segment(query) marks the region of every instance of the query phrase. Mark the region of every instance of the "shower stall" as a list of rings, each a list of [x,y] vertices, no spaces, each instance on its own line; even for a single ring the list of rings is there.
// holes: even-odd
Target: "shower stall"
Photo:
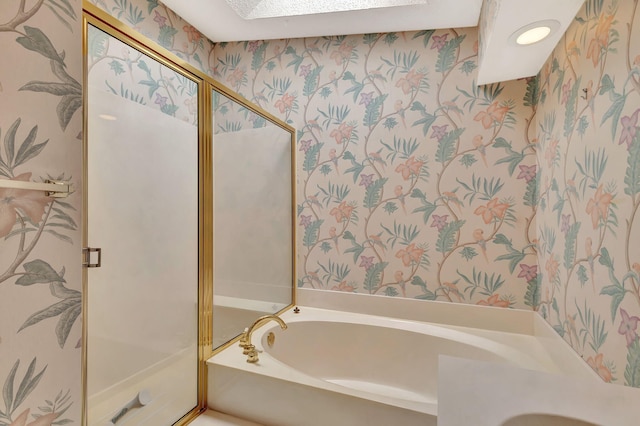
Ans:
[[[83,331],[84,394],[83,425],[184,425],[206,408],[206,362],[217,346],[234,338],[246,324],[266,312],[275,314],[293,304],[294,238],[293,129],[238,96],[200,72],[91,5],[85,3],[84,24],[85,80],[83,259],[84,270]],[[229,312],[243,314],[239,323]]]
[[[121,41],[92,24],[87,25],[87,125],[85,198],[87,246],[84,262],[87,267],[86,318],[88,424],[148,425],[172,424],[198,405],[199,171],[198,83],[146,53]],[[184,102],[192,99],[195,104],[186,109]]]

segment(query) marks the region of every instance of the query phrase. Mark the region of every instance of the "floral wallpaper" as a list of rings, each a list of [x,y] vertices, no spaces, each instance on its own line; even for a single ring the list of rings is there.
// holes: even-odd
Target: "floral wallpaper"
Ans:
[[[530,91],[534,80],[510,82],[479,87],[474,82],[478,44],[476,29],[447,30],[216,44],[215,77],[235,91],[297,128],[299,259],[298,283],[300,287],[508,307],[526,307],[532,304],[538,277],[535,240],[536,170],[536,148],[532,120],[535,114]]]
[[[116,39],[96,27],[90,26],[88,32],[87,65],[91,81],[104,81],[95,88],[160,111],[166,114],[197,126],[198,114],[198,87],[196,83]]]
[[[214,46],[212,42],[198,31],[198,30],[157,0],[89,0],[89,2],[99,7],[112,16],[146,37],[156,42],[160,45],[198,69],[208,75],[213,75],[214,61]]]
[[[537,112],[537,139],[540,187],[539,216],[537,221],[541,291],[534,299],[536,309],[605,381],[639,387],[640,383],[640,341],[638,337],[638,323],[640,319],[640,266],[638,208],[640,204],[640,135],[638,120],[640,112],[640,18],[637,0],[587,0],[567,32],[545,65],[534,88]]]
[[[101,31],[93,29],[89,34],[89,71],[104,76],[104,86],[99,88],[108,92],[159,110],[183,120],[196,124],[197,116],[197,86],[177,73],[172,73],[170,77],[163,76],[160,72],[160,68],[151,70],[148,64],[139,53],[135,53],[124,44],[109,38]],[[94,4],[141,34],[151,39],[205,73],[213,77],[214,70],[214,44],[191,25],[164,5],[156,0],[89,0]],[[237,132],[241,130],[249,124],[253,129],[268,125],[265,120],[221,94],[213,92],[215,133]]]
[[[473,78],[476,65],[478,37],[475,30],[434,31],[267,42],[258,41],[217,45],[214,57],[209,51],[207,67],[202,66],[202,47],[209,44],[199,35],[196,57],[176,48],[175,38],[189,34],[189,25],[156,1],[118,1],[93,1],[96,5],[218,79],[246,97],[300,129],[300,176],[305,175],[298,217],[305,271],[300,272],[299,284],[309,287],[516,307],[528,305],[526,298],[537,281],[534,237],[535,147],[529,140],[530,123],[515,118],[531,114],[531,107],[526,104],[527,82],[500,84],[477,90]],[[233,109],[225,97],[215,96],[215,132],[238,131],[239,118],[249,112]],[[111,83],[111,92],[135,97],[134,85]],[[248,117],[254,128],[264,126],[262,118]],[[502,264],[498,271],[487,266],[496,259]],[[497,164],[504,176],[487,173]],[[518,191],[524,181],[529,189],[525,197]],[[163,39],[163,31],[172,33],[172,44]]]
[[[0,41],[5,59],[0,66],[0,133],[2,140],[0,151],[0,179],[41,182],[47,179],[69,181],[75,192],[65,199],[50,198],[42,192],[0,188],[0,384],[3,389],[0,405],[0,425],[33,426],[79,423],[81,407],[81,320],[80,216],[82,125],[81,4],[75,0],[42,0],[31,2],[13,0],[0,3]]]
[[[270,124],[267,120],[248,109],[229,97],[214,90],[212,98],[213,104],[213,114],[214,134],[237,132],[251,128],[260,128],[265,127]]]

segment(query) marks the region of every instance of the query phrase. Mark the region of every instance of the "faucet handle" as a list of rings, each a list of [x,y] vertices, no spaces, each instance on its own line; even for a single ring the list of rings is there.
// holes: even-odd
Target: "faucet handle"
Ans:
[[[241,335],[239,342],[239,346],[243,348],[245,348],[249,345],[248,338],[248,333],[249,329],[250,328],[246,327]]]
[[[246,362],[251,363],[256,363],[259,361],[258,352],[254,345],[250,344],[246,349],[245,347],[245,353],[247,356],[247,358]]]

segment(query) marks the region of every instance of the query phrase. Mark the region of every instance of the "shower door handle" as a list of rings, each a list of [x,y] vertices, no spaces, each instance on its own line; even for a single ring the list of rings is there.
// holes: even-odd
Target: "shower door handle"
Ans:
[[[101,248],[96,248],[86,247],[82,249],[83,257],[83,261],[82,266],[89,268],[96,268],[101,267]],[[93,252],[97,253],[97,263],[91,263],[91,253],[95,253]]]

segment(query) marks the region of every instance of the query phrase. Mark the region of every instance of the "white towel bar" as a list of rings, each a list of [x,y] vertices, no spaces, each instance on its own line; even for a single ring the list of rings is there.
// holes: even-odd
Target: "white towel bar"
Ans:
[[[71,191],[71,184],[66,182],[49,180],[42,182],[21,181],[17,180],[0,179],[0,188],[5,188],[44,191],[47,196],[54,198],[63,198],[68,196]]]

